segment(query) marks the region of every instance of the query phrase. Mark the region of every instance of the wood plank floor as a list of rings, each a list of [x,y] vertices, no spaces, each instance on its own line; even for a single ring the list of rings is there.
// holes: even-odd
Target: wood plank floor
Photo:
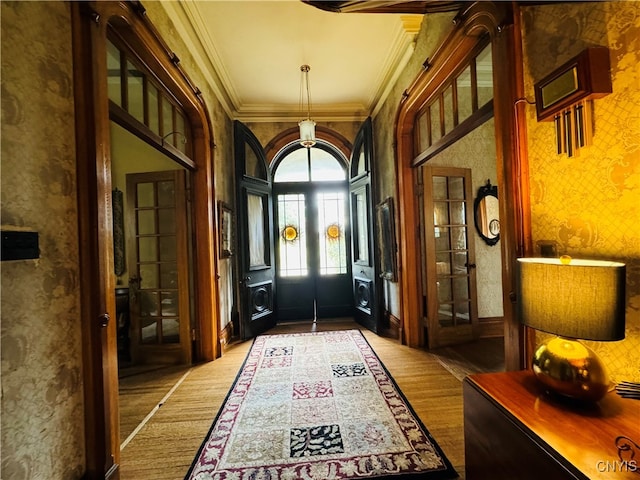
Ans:
[[[252,342],[248,341],[229,346],[219,360],[189,368],[171,367],[164,374],[159,370],[122,379],[120,392],[121,440],[126,443],[121,453],[121,478],[125,480],[170,480],[183,479],[227,394],[244,360]],[[461,476],[464,479],[464,450],[462,396],[462,382],[454,373],[484,371],[487,367],[471,362],[465,363],[463,356],[453,350],[444,349],[433,353],[400,345],[396,340],[380,337],[349,320],[279,325],[268,334],[327,330],[360,329],[389,371],[415,411]],[[501,370],[498,352],[480,354],[479,358],[491,358],[490,368]],[[152,416],[141,426],[137,424],[152,412]],[[489,348],[499,347],[499,343],[491,342]],[[478,350],[478,347],[466,347],[468,351]]]

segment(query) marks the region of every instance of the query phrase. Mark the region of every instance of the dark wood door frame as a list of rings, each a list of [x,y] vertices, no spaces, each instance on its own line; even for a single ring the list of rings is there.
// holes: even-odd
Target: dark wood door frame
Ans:
[[[475,2],[456,16],[453,30],[427,63],[425,68],[405,92],[396,120],[396,158],[399,198],[399,217],[401,231],[412,232],[419,218],[416,200],[412,162],[415,155],[413,128],[417,113],[449,76],[461,66],[482,36],[489,34],[492,42],[494,82],[494,109],[498,181],[504,201],[500,205],[500,216],[504,219],[500,245],[503,261],[503,301],[505,308],[505,363],[508,370],[524,367],[525,333],[516,316],[513,296],[515,281],[513,268],[516,258],[531,250],[531,231],[529,217],[526,142],[524,113],[520,108],[523,90],[522,55],[519,11],[513,3]],[[418,236],[407,234],[400,252],[401,266],[400,279],[404,342],[413,347],[424,346],[423,312],[420,270],[412,266],[420,264]]]
[[[90,479],[119,478],[119,431],[115,291],[115,276],[113,272],[113,234],[111,206],[111,172],[108,94],[107,89],[106,44],[108,26],[112,27],[142,57],[146,64],[171,91],[189,118],[192,128],[194,170],[192,175],[194,232],[198,239],[194,252],[194,261],[198,266],[195,280],[197,303],[196,314],[199,336],[196,346],[196,356],[202,360],[212,360],[220,355],[218,306],[217,275],[217,249],[215,195],[213,179],[213,139],[210,119],[200,93],[180,67],[177,57],[162,40],[145,15],[143,7],[136,2],[70,2],[72,17],[72,33],[75,99],[79,235],[80,239],[81,313],[84,373],[86,466],[84,478]]]

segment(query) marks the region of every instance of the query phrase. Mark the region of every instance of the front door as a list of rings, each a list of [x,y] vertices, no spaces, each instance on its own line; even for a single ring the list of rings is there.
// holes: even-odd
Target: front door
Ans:
[[[432,348],[471,341],[478,337],[478,326],[475,267],[475,250],[470,231],[473,226],[473,219],[471,179],[471,169],[440,167],[424,167],[424,215],[425,235],[426,287],[427,294],[426,303],[428,346]]]
[[[380,322],[381,316],[379,311],[380,287],[379,273],[380,269],[376,260],[375,235],[375,227],[373,215],[374,194],[373,189],[373,129],[370,117],[363,124],[356,137],[350,161],[350,175],[349,182],[352,234],[352,293],[354,301],[354,317],[356,321],[374,332],[378,332],[381,328]]]
[[[274,298],[275,291],[274,276],[274,255],[272,245],[273,231],[272,220],[271,181],[263,149],[259,141],[245,125],[237,120],[234,124],[234,135],[237,187],[237,204],[238,214],[237,221],[240,281],[239,296],[240,334],[243,339],[254,337],[275,325]]]
[[[185,170],[174,170],[158,172],[127,174],[127,188],[128,262],[130,273],[131,356],[134,363],[191,363],[191,334],[189,284],[189,265],[185,183]]]
[[[275,241],[277,256],[277,293],[276,300],[278,320],[291,321],[352,316],[352,300],[350,292],[349,232],[348,223],[348,193],[346,177],[346,158],[328,143],[320,141],[310,148],[303,148],[298,143],[287,146],[274,161],[273,176],[277,231]]]

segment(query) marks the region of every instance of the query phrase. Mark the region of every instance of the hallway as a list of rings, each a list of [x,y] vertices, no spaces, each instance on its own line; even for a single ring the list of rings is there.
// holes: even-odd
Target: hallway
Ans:
[[[229,346],[221,358],[213,362],[184,369],[177,367],[166,368],[163,375],[158,371],[123,379],[120,394],[122,441],[136,428],[133,419],[148,416],[148,420],[122,450],[122,464],[121,479],[182,479],[187,471],[251,346],[251,340]],[[479,343],[489,346],[485,356],[480,357],[476,354],[480,349],[472,345],[467,349],[473,352],[466,363],[461,349],[452,350],[442,349],[436,354],[399,345],[395,340],[377,336],[348,319],[315,323],[297,323],[281,324],[270,330],[269,334],[360,328],[420,418],[441,447],[460,475],[464,479],[464,452],[462,398],[462,383],[451,372],[461,368],[468,372],[501,369],[498,348],[501,343],[488,339]],[[485,365],[471,362],[475,358],[482,358]],[[440,362],[450,362],[446,367]],[[154,415],[148,415],[154,409]]]

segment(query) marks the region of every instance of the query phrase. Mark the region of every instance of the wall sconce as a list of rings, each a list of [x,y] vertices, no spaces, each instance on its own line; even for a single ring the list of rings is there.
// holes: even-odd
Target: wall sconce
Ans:
[[[555,129],[556,141],[556,150],[558,154],[566,153],[568,157],[572,157],[578,148],[588,145],[590,141],[592,124],[591,117],[592,99],[601,98],[612,92],[611,73],[609,51],[607,47],[596,46],[585,49],[581,53],[553,71],[543,79],[534,85],[537,116],[538,121],[553,120]]]

